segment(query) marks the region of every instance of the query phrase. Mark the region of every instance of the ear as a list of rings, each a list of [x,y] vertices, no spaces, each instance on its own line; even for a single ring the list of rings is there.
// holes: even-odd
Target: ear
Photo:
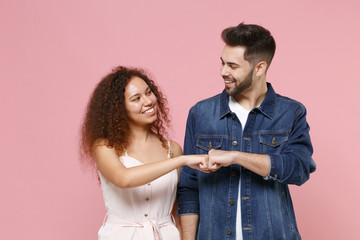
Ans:
[[[256,65],[254,69],[254,71],[255,75],[259,77],[260,76],[265,74],[266,72],[267,67],[267,63],[264,61],[262,61],[257,64]]]

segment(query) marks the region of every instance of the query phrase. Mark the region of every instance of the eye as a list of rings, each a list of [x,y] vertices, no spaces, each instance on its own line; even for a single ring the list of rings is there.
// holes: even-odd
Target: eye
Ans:
[[[150,96],[152,93],[153,92],[149,89],[146,93],[147,96]]]
[[[237,66],[235,65],[229,65],[232,70],[233,68],[233,70],[237,68]]]
[[[131,101],[133,102],[136,102],[140,100],[140,97],[134,97],[134,99],[133,97]]]

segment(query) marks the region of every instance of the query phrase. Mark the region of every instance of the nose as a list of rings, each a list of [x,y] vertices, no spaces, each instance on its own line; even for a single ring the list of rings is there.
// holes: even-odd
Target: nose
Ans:
[[[152,103],[152,101],[150,97],[146,96],[144,96],[143,101],[144,105],[147,106],[151,105]]]
[[[227,66],[224,64],[221,66],[220,73],[220,75],[223,76],[229,76],[229,74]]]

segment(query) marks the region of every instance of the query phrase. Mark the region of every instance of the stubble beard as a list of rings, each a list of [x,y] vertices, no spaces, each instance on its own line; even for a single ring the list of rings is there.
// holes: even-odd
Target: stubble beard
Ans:
[[[238,83],[237,79],[233,78],[231,79],[234,80],[235,80],[235,85],[233,89],[227,88],[225,88],[226,92],[228,95],[233,97],[238,95],[242,93],[246,90],[251,87],[253,80],[252,76],[254,71],[254,67],[248,74],[242,82]]]

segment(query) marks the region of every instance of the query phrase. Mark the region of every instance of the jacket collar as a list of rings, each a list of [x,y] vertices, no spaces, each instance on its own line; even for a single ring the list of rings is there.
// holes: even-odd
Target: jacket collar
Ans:
[[[270,83],[267,83],[267,86],[268,90],[266,94],[265,98],[259,107],[252,109],[254,110],[256,109],[264,115],[269,118],[272,119],[274,115],[275,106],[276,98],[276,94]],[[231,111],[229,107],[229,98],[224,89],[220,96],[220,104],[219,119],[224,118],[227,114],[231,114]]]

